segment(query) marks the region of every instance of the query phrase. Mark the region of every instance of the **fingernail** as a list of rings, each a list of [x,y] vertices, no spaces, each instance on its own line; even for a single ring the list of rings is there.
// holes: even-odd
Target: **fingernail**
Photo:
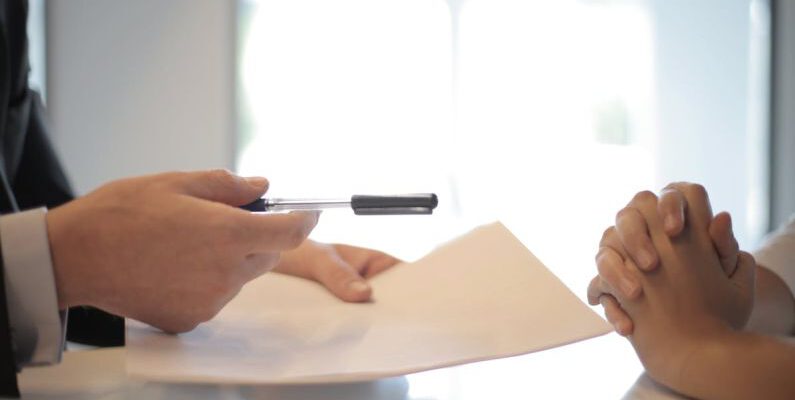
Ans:
[[[369,285],[362,281],[353,281],[348,284],[348,287],[351,291],[355,292],[359,292],[359,293],[368,291],[370,289]]]
[[[677,226],[677,222],[675,217],[671,215],[668,215],[665,219],[664,226],[665,224],[665,229],[670,232],[671,231],[675,230]]]

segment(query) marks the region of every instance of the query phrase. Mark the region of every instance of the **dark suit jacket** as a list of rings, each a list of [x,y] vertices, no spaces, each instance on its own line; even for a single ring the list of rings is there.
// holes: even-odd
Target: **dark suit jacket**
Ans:
[[[26,32],[27,2],[23,0],[0,0],[0,158],[0,213],[4,214],[21,210],[43,206],[53,208],[72,199],[72,190],[48,139],[43,107],[38,94],[30,90],[27,83],[29,69]],[[95,309],[85,308],[72,308],[69,313],[67,336],[69,340],[96,345],[110,346],[123,344],[123,320]],[[16,367],[10,334],[4,282],[4,275],[0,274],[0,396],[19,396],[16,381]],[[2,270],[2,258],[0,258],[0,273]]]

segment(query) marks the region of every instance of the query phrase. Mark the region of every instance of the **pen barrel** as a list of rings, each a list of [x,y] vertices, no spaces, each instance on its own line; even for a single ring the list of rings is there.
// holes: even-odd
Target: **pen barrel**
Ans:
[[[278,211],[298,211],[319,210],[333,208],[347,208],[351,206],[351,202],[348,200],[334,199],[270,199],[265,201],[265,207],[267,211],[277,212]]]

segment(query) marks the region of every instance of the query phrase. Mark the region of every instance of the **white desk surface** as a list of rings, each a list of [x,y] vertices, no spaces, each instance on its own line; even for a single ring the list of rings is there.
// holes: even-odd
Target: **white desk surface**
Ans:
[[[129,379],[125,371],[125,350],[121,348],[73,351],[67,352],[62,363],[56,366],[25,369],[20,375],[20,386],[24,399],[176,399],[241,399],[328,400],[332,399],[447,400],[490,399],[585,399],[680,399],[680,397],[654,383],[644,375],[635,355],[628,343],[616,335],[609,335],[567,346],[519,357],[490,361],[382,380],[348,384],[277,386],[246,386],[148,383]]]

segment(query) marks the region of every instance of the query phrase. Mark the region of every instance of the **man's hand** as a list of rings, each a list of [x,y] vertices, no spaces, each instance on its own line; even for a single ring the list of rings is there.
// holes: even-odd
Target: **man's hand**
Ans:
[[[325,286],[329,291],[342,300],[350,302],[363,302],[370,299],[372,291],[366,280],[387,269],[399,263],[400,260],[382,252],[353,246],[337,244],[329,245],[308,240],[296,249],[283,253],[280,263],[276,267],[274,271],[317,281]]]
[[[620,292],[622,296],[628,299],[637,299],[642,293],[638,280],[638,270],[649,272],[658,267],[659,257],[653,245],[647,224],[640,212],[630,204],[619,212],[616,217],[616,224],[606,230],[602,238],[596,260],[599,273],[590,283],[588,291],[588,302],[593,305],[602,304],[605,310],[606,316],[619,334],[626,336],[633,332],[634,325],[613,294]],[[700,221],[709,224],[709,233],[713,243],[720,256],[721,265],[727,276],[731,276],[737,267],[739,250],[737,242],[733,235],[730,214],[723,212],[712,218],[712,213],[707,194],[701,185],[680,182],[668,185],[661,193],[657,205],[664,232],[671,238],[678,236],[687,225],[688,197],[697,198],[706,204],[704,219],[709,217],[712,221]]]
[[[255,214],[236,208],[254,200],[266,192],[269,183],[263,178],[242,178],[222,170],[204,172],[160,174],[112,182],[81,198],[52,210],[46,215],[60,308],[78,305],[91,305],[116,314],[136,319],[169,332],[185,332],[214,317],[245,283],[275,267],[282,251],[299,247],[317,223],[318,213],[297,213],[266,215]]]

